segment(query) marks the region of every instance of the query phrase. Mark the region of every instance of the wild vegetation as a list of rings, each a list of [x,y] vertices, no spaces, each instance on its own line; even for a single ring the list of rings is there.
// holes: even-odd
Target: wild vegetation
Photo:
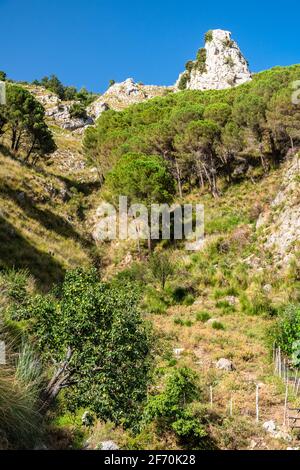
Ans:
[[[85,133],[82,153],[78,136],[46,122],[58,151],[56,157],[34,159],[42,150],[37,143],[26,162],[26,151],[34,136],[29,114],[37,112],[45,124],[41,108],[17,85],[12,85],[8,108],[2,114],[4,119],[0,160],[1,234],[0,259],[0,303],[1,335],[9,346],[7,367],[0,368],[0,447],[5,448],[34,448],[44,445],[51,448],[100,448],[102,441],[112,440],[125,449],[247,449],[255,442],[256,448],[286,449],[286,441],[266,435],[260,424],[271,419],[282,421],[285,386],[274,374],[271,352],[275,341],[295,369],[300,365],[297,345],[300,340],[299,315],[300,294],[299,247],[294,246],[291,262],[286,267],[277,266],[272,251],[264,248],[262,231],[256,226],[259,215],[272,204],[286,170],[286,154],[299,151],[299,107],[291,103],[292,81],[299,79],[300,66],[273,69],[256,75],[251,83],[225,91],[185,91],[154,99],[119,112],[108,110]],[[206,240],[202,250],[190,253],[184,250],[182,241],[158,240],[150,247],[142,243],[138,246],[127,241],[96,244],[90,235],[97,206],[103,199],[117,205],[119,194],[128,196],[130,203],[200,202],[204,204]],[[260,422],[256,422],[255,393],[258,382],[262,388],[260,399]],[[217,368],[215,364],[222,358],[233,363],[229,372]],[[299,407],[299,397],[290,392],[289,401]],[[19,138],[18,159],[14,148]],[[30,113],[14,111],[25,107]],[[90,167],[81,164],[85,157]]]
[[[146,156],[157,155],[165,161],[171,174],[177,183],[179,197],[187,194],[196,187],[203,188],[207,185],[213,196],[218,196],[220,192],[218,181],[225,178],[229,183],[247,174],[249,178],[254,177],[257,171],[267,172],[271,167],[282,161],[289,148],[299,144],[299,108],[291,102],[292,84],[299,76],[299,65],[287,68],[276,68],[256,75],[253,81],[237,88],[221,91],[187,91],[152,100],[129,108],[122,112],[108,111],[101,116],[95,128],[88,128],[84,140],[84,146],[87,157],[98,168],[103,179],[112,168],[118,167],[121,157],[129,153],[142,154]]]
[[[33,164],[37,162],[39,158],[44,157],[54,152],[56,148],[52,134],[45,122],[45,111],[41,104],[25,89],[17,85],[8,83],[6,86],[6,105],[2,105],[0,109],[0,135],[7,135],[10,142],[10,149],[16,155],[21,154],[26,163],[31,159]]]
[[[49,77],[45,77],[40,80],[34,80],[32,85],[42,86],[56,94],[61,100],[66,101],[78,101],[85,107],[91,104],[97,97],[97,95],[86,90],[86,88],[83,88],[78,91],[76,87],[70,86],[66,86],[59,80],[57,76],[52,75]]]

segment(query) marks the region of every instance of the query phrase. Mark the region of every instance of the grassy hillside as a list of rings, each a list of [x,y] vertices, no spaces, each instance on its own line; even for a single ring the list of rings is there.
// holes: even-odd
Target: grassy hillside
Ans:
[[[44,420],[46,432],[42,439],[51,448],[82,447],[88,438],[88,448],[98,448],[104,440],[113,440],[123,449],[281,449],[298,445],[299,435],[283,426],[286,385],[274,372],[272,353],[274,327],[287,307],[300,303],[300,258],[297,245],[293,245],[290,261],[279,264],[271,247],[265,248],[265,228],[256,226],[260,215],[267,213],[273,222],[280,210],[272,205],[290,165],[289,155],[295,159],[300,143],[296,108],[286,106],[291,83],[299,74],[299,65],[288,68],[279,68],[256,75],[253,82],[236,89],[217,92],[185,92],[154,99],[121,112],[106,111],[94,127],[86,131],[83,154],[81,136],[68,132],[48,120],[58,150],[51,157],[33,167],[11,153],[4,135],[0,151],[0,285],[1,317],[13,341],[31,340],[34,352],[43,365],[43,386],[53,374],[53,364],[73,359],[69,339],[77,352],[75,372],[84,364],[84,373],[60,394]],[[97,222],[97,206],[105,199],[114,200],[114,186],[108,184],[121,161],[124,179],[119,182],[122,190],[126,176],[128,195],[136,202],[139,175],[126,174],[126,154],[129,162],[143,161],[151,182],[151,158],[179,184],[173,202],[203,204],[205,208],[205,244],[199,252],[186,252],[183,242],[159,241],[154,244],[154,256],[168,260],[170,271],[165,285],[161,284],[146,242],[122,241],[95,243],[91,235]],[[117,381],[109,388],[110,381],[126,375],[129,386],[135,359],[145,354],[151,365],[151,375],[144,377],[140,366],[142,386],[127,394]],[[139,348],[131,348],[136,335],[133,320],[137,318],[139,328],[146,321],[152,340],[149,357],[147,341]],[[22,396],[24,385],[14,365],[2,382],[10,385],[17,397]],[[106,368],[97,363],[99,352],[92,343],[100,339],[108,347]],[[126,416],[136,412],[130,393],[148,397],[139,403],[139,422]],[[264,431],[262,423],[273,419],[281,433],[275,437]],[[33,446],[12,440],[6,430],[3,447]],[[299,396],[291,385],[288,396],[289,405],[300,406]],[[83,426],[82,417],[87,410],[95,420],[91,426]],[[220,359],[231,361],[231,370],[222,370],[216,366]],[[27,408],[35,424],[37,402],[33,400]],[[259,422],[255,421],[257,385],[259,389]],[[79,267],[84,270],[69,272],[66,285],[61,284],[66,272]],[[55,283],[59,287],[49,296],[44,295]],[[86,348],[79,341],[90,332]],[[104,368],[107,372],[97,380],[92,378]],[[120,397],[118,408],[108,399]],[[91,266],[98,268],[90,274],[83,269]],[[285,359],[294,368],[288,350]],[[110,284],[103,286],[98,278],[104,279]],[[218,187],[211,185],[214,174]],[[297,182],[299,177],[297,173],[290,176]],[[13,353],[22,356],[13,344]],[[111,337],[119,340],[110,346]],[[62,331],[55,328],[58,321]]]
[[[42,287],[48,289],[53,283],[62,279],[66,270],[78,266],[85,266],[97,261],[96,250],[86,229],[84,212],[86,208],[88,195],[96,188],[95,179],[89,170],[85,170],[80,152],[81,143],[78,138],[58,128],[53,128],[58,150],[46,164],[42,164],[38,167],[29,166],[17,159],[4,147],[0,150],[0,165],[1,237],[0,258],[2,267],[27,268]]]

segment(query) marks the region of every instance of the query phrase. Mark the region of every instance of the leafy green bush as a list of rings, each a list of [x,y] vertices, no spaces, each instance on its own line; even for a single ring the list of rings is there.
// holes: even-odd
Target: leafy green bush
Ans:
[[[69,113],[70,111],[70,116],[73,118],[83,119],[87,119],[87,113],[86,109],[82,103],[74,103],[71,107]]]
[[[280,347],[282,351],[290,356],[298,351],[295,350],[300,349],[299,345],[300,337],[300,305],[289,305],[280,315],[272,332],[272,336],[276,343]]]
[[[43,398],[46,408],[56,399],[61,390],[65,390],[65,397],[70,410],[80,407],[87,407],[104,420],[108,419],[131,427],[139,415],[146,397],[151,362],[149,329],[142,320],[137,304],[140,296],[133,286],[100,283],[96,269],[87,270],[77,269],[67,273],[64,282],[57,291],[56,295],[36,296],[21,311],[24,319],[30,319],[29,332],[43,358],[46,365],[55,363],[53,379],[48,386]]]
[[[190,405],[197,399],[201,397],[200,390],[196,384],[197,380],[196,374],[191,370],[187,368],[180,368],[172,372],[167,381],[164,391],[159,394],[149,398],[145,411],[145,416],[146,422],[150,422],[154,421],[159,432],[173,431],[179,440],[192,445],[199,442],[208,435],[202,422],[193,415]]]
[[[194,303],[194,297],[190,289],[190,288],[182,286],[176,286],[176,287],[172,289],[171,294],[172,297],[174,302],[178,304],[191,305]]]

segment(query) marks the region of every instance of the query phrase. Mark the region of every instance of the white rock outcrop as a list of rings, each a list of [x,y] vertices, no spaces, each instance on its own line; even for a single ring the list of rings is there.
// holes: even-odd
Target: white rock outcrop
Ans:
[[[205,50],[202,55],[202,61],[199,65],[199,61],[189,62],[190,66],[187,71],[181,74],[175,86],[178,90],[183,88],[179,85],[184,75],[186,89],[197,90],[224,89],[239,85],[251,80],[251,74],[246,60],[242,54],[236,42],[231,39],[231,32],[217,29],[208,32],[206,36]]]
[[[99,98],[94,102],[91,105],[88,109],[88,114],[94,118],[98,118],[102,113],[104,111],[108,109],[119,111],[133,104],[139,103],[148,100],[157,96],[163,96],[169,92],[167,91],[174,91],[174,87],[169,87],[149,85],[145,85],[134,82],[133,78],[129,78],[123,82],[114,84]]]
[[[232,361],[229,360],[225,358],[221,358],[216,364],[216,368],[220,370],[226,371],[227,372],[231,372],[235,370],[235,368],[232,362]]]
[[[45,110],[45,116],[56,122],[56,124],[65,129],[72,131],[77,131],[78,133],[82,133],[86,127],[94,124],[94,120],[89,116],[85,118],[75,118],[70,115],[70,112],[72,105],[80,102],[74,101],[63,101],[54,93],[48,90],[41,86],[23,85],[43,106]]]
[[[257,222],[257,228],[260,228],[265,238],[264,247],[272,252],[278,262],[283,263],[283,265],[287,265],[299,246],[300,240],[300,187],[299,183],[300,173],[300,155],[295,155],[286,165],[285,173],[281,187],[269,210],[262,213]]]

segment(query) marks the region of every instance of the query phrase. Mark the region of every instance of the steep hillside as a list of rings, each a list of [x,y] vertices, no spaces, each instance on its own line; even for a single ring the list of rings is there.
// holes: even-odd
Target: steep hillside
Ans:
[[[97,254],[93,243],[85,225],[85,210],[88,205],[87,198],[97,187],[95,175],[90,169],[86,169],[81,152],[81,143],[78,137],[59,128],[53,127],[54,134],[58,149],[46,163],[35,168],[27,165],[18,160],[3,147],[0,151],[0,163],[1,239],[1,267],[27,268],[44,288],[49,288],[53,283],[62,279],[66,270],[80,265],[86,266],[92,262],[97,262]]]
[[[284,367],[289,367],[289,376],[280,377],[274,366],[276,340],[293,344],[294,337],[277,334],[282,325],[298,337],[298,324],[289,310],[300,303],[299,228],[299,151],[300,141],[297,109],[290,101],[291,84],[300,74],[300,66],[273,69],[257,75],[248,83],[228,90],[169,92],[164,89],[146,90],[130,81],[115,85],[91,105],[95,118],[100,108],[101,117],[87,129],[83,140],[76,128],[72,133],[57,117],[57,107],[64,105],[45,89],[27,87],[47,108],[46,120],[58,149],[48,157],[29,165],[21,154],[9,150],[9,132],[3,136],[0,151],[0,282],[1,320],[14,340],[29,339],[45,371],[43,381],[65,372],[45,418],[44,436],[21,446],[44,445],[50,448],[103,448],[107,445],[124,449],[285,449],[299,446],[299,433],[288,428],[285,412],[286,399],[292,408],[300,406],[298,368],[289,348],[284,349]],[[188,252],[182,240],[155,240],[152,245],[146,241],[128,240],[98,241],[96,228],[101,222],[99,207],[103,201],[115,202],[123,191],[131,202],[204,204],[205,213],[205,240],[199,251]],[[33,405],[46,396],[49,405],[51,388],[49,384]],[[4,436],[3,448],[19,446]],[[58,287],[45,296],[54,284]]]

